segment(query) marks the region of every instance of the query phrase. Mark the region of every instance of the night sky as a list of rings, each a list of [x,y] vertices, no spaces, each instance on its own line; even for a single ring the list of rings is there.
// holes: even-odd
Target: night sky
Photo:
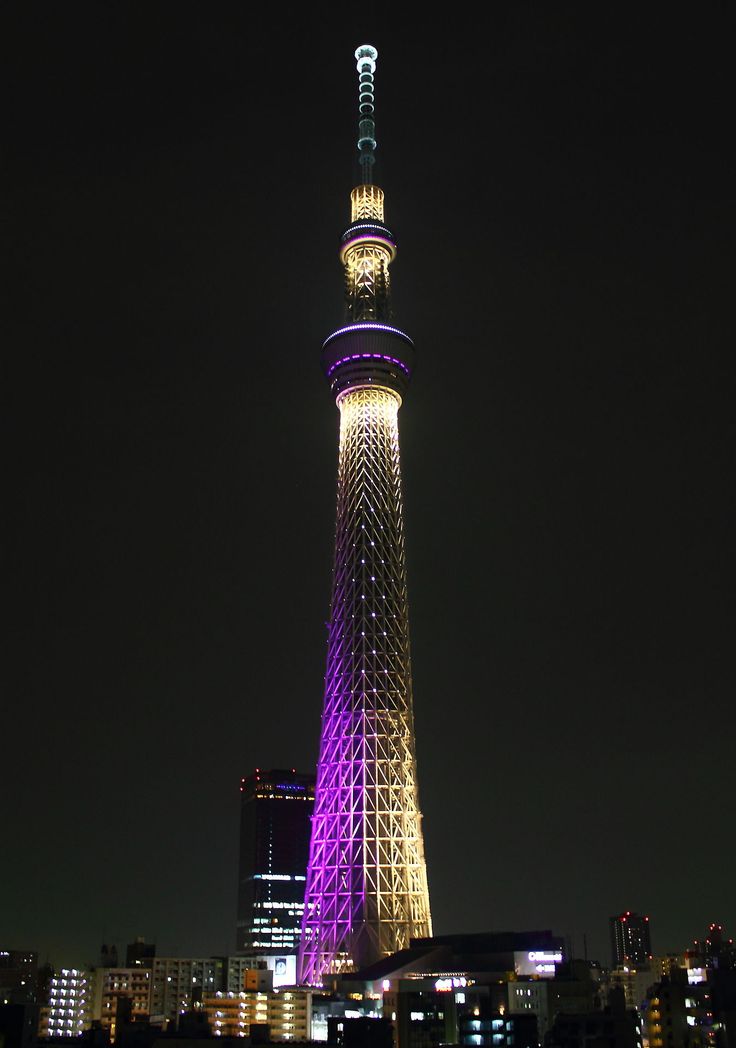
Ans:
[[[343,320],[338,248],[356,178],[356,45],[377,45],[378,180],[400,251],[392,269],[394,319],[417,343],[418,369],[400,414],[419,779],[435,932],[548,929],[608,963],[608,916],[627,908],[650,914],[654,952],[682,949],[714,920],[736,932],[734,800],[733,315],[733,28],[724,4],[497,3],[430,11],[409,5],[91,4],[6,4],[2,10],[2,240],[6,266],[4,320],[5,581],[0,941],[58,964],[94,962],[101,942],[156,941],[159,954],[233,953],[240,779],[258,766],[314,769],[319,736],[334,525],[338,414],[319,366],[320,343]]]

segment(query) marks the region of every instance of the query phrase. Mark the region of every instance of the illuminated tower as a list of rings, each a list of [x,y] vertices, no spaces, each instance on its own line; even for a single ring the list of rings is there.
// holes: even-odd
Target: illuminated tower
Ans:
[[[417,787],[398,426],[398,411],[408,386],[414,359],[413,342],[391,323],[389,265],[397,253],[393,235],[384,223],[383,191],[372,182],[375,141],[373,80],[377,50],[366,44],[355,51],[359,76],[359,162],[362,182],[351,193],[351,223],[341,238],[340,258],[345,270],[346,322],[323,343],[322,365],[341,413],[335,550],[322,724],[299,966],[300,982],[319,986],[325,975],[358,969],[408,945],[410,938],[431,936],[431,921]]]

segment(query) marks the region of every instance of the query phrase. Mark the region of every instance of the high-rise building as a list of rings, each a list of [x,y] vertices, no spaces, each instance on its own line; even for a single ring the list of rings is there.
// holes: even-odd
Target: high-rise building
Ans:
[[[688,951],[689,967],[695,967],[695,962],[699,962],[701,967],[709,969],[736,969],[736,949],[733,938],[725,938],[723,926],[717,923],[711,923],[704,939],[695,941]]]
[[[648,964],[652,958],[649,923],[649,917],[640,915],[631,911],[626,911],[618,915],[610,917],[609,922],[611,938],[613,968],[622,968],[626,966],[639,966]]]
[[[374,80],[377,52],[370,44],[356,49],[359,86],[358,160],[361,180],[351,193],[351,222],[342,237],[339,255],[345,271],[346,323],[324,341],[321,362],[340,413],[336,534],[321,735],[299,967],[300,982],[319,986],[326,975],[360,968],[408,945],[411,938],[431,935],[431,918],[417,784],[398,422],[398,411],[408,387],[415,357],[412,340],[392,323],[389,266],[396,254],[396,242],[384,222],[384,193],[373,181],[375,153]]]
[[[241,809],[240,852],[236,941],[238,951],[253,955],[296,954],[301,932],[310,832],[310,823],[314,802],[315,775],[288,770],[258,770],[241,780]]]
[[[156,949],[155,944],[147,943],[144,938],[139,936],[134,942],[127,945],[126,952],[126,967],[151,967],[156,954]]]

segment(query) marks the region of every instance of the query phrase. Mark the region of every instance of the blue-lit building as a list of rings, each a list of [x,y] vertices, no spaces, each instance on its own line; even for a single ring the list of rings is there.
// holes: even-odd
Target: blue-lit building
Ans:
[[[274,957],[295,955],[298,948],[304,904],[305,883],[314,798],[315,776],[284,769],[258,770],[241,780],[241,814],[236,949],[240,954]]]

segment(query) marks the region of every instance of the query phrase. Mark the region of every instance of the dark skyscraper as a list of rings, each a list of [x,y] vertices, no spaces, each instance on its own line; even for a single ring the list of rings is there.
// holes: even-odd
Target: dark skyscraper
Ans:
[[[126,967],[143,967],[150,968],[155,957],[156,953],[156,949],[155,944],[147,943],[143,937],[137,937],[135,941],[127,945],[126,952]]]
[[[626,911],[618,915],[610,917],[609,921],[611,937],[612,957],[613,966],[617,968],[627,966],[648,964],[651,959],[651,948],[649,918],[630,911]]]
[[[241,822],[236,947],[238,952],[260,954],[295,953],[298,947],[304,903],[304,894],[310,835],[310,820],[313,810],[315,777],[292,770],[258,770],[241,780]]]

